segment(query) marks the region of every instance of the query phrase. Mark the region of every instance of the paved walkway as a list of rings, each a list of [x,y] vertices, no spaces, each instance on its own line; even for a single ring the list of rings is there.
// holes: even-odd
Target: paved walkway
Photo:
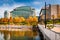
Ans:
[[[44,27],[46,26],[38,24],[39,28],[43,34],[46,39],[49,40],[60,40],[60,27],[55,27],[52,29],[48,29]]]

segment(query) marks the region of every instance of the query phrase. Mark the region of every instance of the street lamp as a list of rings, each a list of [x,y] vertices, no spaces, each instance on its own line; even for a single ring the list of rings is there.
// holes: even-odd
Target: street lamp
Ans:
[[[52,15],[53,19],[53,28],[54,26],[54,15]]]
[[[45,29],[46,27],[47,22],[46,19],[47,19],[46,16],[46,10],[50,10],[48,11],[51,12],[50,9],[51,5],[50,4],[46,4],[46,1],[45,3]],[[46,9],[46,6],[49,5],[49,9]]]
[[[49,10],[45,8],[47,7],[45,6],[47,6],[45,1],[45,5],[44,9],[42,9],[40,13],[40,17],[41,15],[42,10],[44,10],[44,16],[45,14],[44,19],[45,27],[46,29],[46,23],[47,25],[46,18],[46,10]],[[50,6],[50,5],[49,4],[49,6]]]
[[[46,27],[46,1],[45,3],[45,29]]]

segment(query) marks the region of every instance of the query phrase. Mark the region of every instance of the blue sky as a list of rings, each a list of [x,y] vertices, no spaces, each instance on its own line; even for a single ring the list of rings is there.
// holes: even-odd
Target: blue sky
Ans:
[[[36,9],[36,15],[39,15],[39,13],[41,9],[44,5],[44,1],[45,2],[48,4],[60,4],[60,0],[0,0],[0,18],[4,16],[4,11],[7,10],[9,12],[13,10],[15,8],[21,6],[30,6]]]

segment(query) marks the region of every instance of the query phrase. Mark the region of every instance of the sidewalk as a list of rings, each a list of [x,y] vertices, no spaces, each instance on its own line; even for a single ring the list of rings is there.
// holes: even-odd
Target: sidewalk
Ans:
[[[48,29],[44,27],[46,26],[38,24],[39,28],[43,34],[45,36],[43,37],[47,39],[45,40],[60,40],[60,27],[55,27],[52,29]]]

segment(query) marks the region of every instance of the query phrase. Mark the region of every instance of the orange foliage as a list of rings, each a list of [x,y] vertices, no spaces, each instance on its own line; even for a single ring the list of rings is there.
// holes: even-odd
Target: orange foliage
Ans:
[[[38,21],[37,17],[31,17],[30,15],[30,17],[26,19],[26,22],[31,25],[36,25]]]
[[[33,21],[36,22],[38,22],[38,18],[37,17],[33,17]]]
[[[13,18],[11,17],[10,16],[9,22],[13,22]]]
[[[16,22],[21,22],[19,20],[20,18],[19,17],[15,17],[13,21]]]
[[[6,18],[1,18],[0,21],[3,22],[8,22],[8,19]]]
[[[33,21],[33,17],[29,16],[31,17],[28,18],[30,23],[31,22]]]
[[[19,19],[19,17],[15,17],[14,20],[14,22],[24,22],[25,20],[25,18],[24,17],[20,17]]]
[[[2,18],[1,17],[0,22],[10,22],[11,23],[15,22],[19,23],[17,22],[21,23],[25,23],[25,22],[31,25],[32,24],[36,24],[38,21],[37,17],[33,17],[31,16],[26,19],[23,17],[18,17],[12,18],[11,16],[8,20],[8,18]]]
[[[28,18],[30,22],[38,22],[38,18],[36,17],[31,17],[31,16]]]
[[[25,18],[24,17],[20,17],[20,19],[23,23],[25,20]]]

